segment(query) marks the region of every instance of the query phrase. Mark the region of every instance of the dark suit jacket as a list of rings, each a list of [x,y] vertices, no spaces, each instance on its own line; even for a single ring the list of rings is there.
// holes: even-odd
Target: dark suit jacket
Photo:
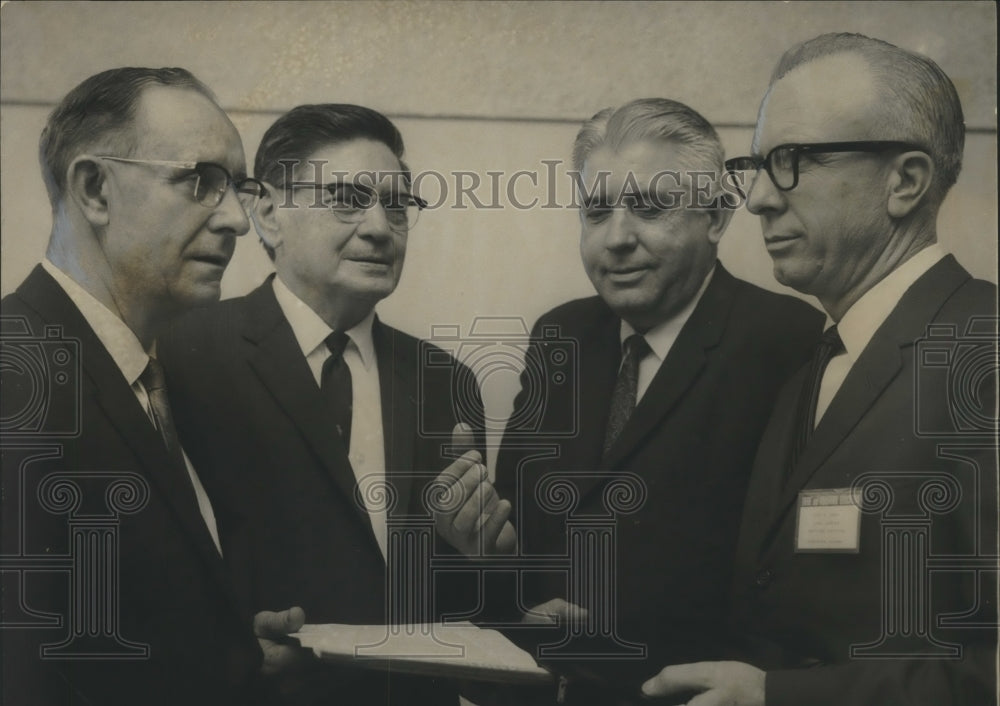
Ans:
[[[547,512],[536,500],[537,483],[550,470],[572,474],[581,497],[575,515],[606,515],[602,493],[607,483],[624,473],[637,474],[645,484],[645,502],[636,513],[619,516],[616,539],[617,563],[611,576],[617,582],[616,623],[619,638],[648,646],[648,659],[609,662],[600,668],[625,690],[636,690],[641,681],[671,662],[718,657],[722,647],[732,561],[741,507],[754,452],[780,383],[805,360],[821,331],[822,317],[813,307],[792,298],[771,293],[734,278],[719,263],[711,282],[606,459],[601,456],[612,392],[621,360],[620,321],[598,297],[569,302],[542,316],[535,326],[526,370],[498,461],[498,491],[517,500],[516,521],[524,554],[567,554],[566,515]],[[567,595],[566,576],[551,572],[543,577],[525,574],[525,605]],[[558,348],[575,357],[575,366],[560,366],[572,379],[563,382],[554,363],[563,360]],[[523,446],[549,447],[554,451],[531,460]],[[607,585],[597,589],[610,598]]]
[[[251,617],[232,589],[232,577],[214,545],[198,509],[191,484],[169,460],[164,443],[103,345],[59,285],[38,266],[14,293],[3,299],[4,332],[3,437],[3,548],[5,569],[35,561],[35,570],[4,571],[4,622],[22,622],[30,611],[61,615],[62,626],[3,629],[3,703],[131,704],[248,703],[248,685],[259,668],[260,652],[251,630]],[[107,523],[114,507],[125,508],[118,516],[118,545],[95,549],[100,556],[117,557],[117,579],[94,590],[100,601],[119,600],[118,635],[123,641],[148,645],[148,657],[121,660],[113,656],[87,660],[39,659],[39,644],[59,643],[72,629],[67,623],[70,591],[80,599],[86,589],[71,589],[67,563],[54,567],[50,559],[71,555],[77,559],[76,578],[83,582],[99,580],[102,571],[85,572],[83,547],[70,545],[70,524]],[[52,474],[60,474],[79,490],[80,505],[61,507]],[[73,646],[88,654],[122,649],[111,640],[77,641]],[[131,498],[122,485],[115,493],[109,473],[131,484],[138,495]],[[42,375],[34,377],[18,362],[31,358]],[[148,490],[146,505],[133,513],[128,506]],[[41,401],[41,416],[23,415],[35,399]],[[77,605],[72,614],[79,620],[95,608]],[[64,501],[75,495],[65,487]]]
[[[170,370],[169,385],[179,426],[189,454],[213,492],[232,500],[246,520],[235,525],[246,530],[241,537],[230,538],[230,526],[223,527],[224,542],[243,539],[251,546],[249,598],[254,610],[280,610],[296,604],[304,608],[308,623],[380,624],[386,621],[386,567],[366,513],[356,502],[354,474],[323,397],[274,295],[270,279],[246,297],[228,301],[190,317],[165,338],[159,352]],[[413,479],[401,474],[413,472],[437,475],[452,461],[447,455],[451,431],[459,419],[481,430],[483,422],[482,404],[473,373],[433,348],[376,320],[373,331],[379,369],[387,474],[398,495],[395,513],[423,514],[422,487],[429,479]],[[337,695],[351,694],[351,703],[385,704],[389,698],[405,700],[420,690],[411,684],[404,687],[361,671],[339,675],[334,683]],[[451,609],[474,609],[476,596],[470,587],[467,606],[443,601]],[[454,405],[458,388],[470,396],[466,404]],[[428,355],[437,364],[425,365]]]
[[[785,483],[795,403],[805,371],[792,378],[782,392],[761,443],[750,484],[740,538],[736,584],[736,612],[741,628],[758,640],[751,654],[763,667],[813,667],[768,673],[767,704],[986,704],[995,702],[997,508],[996,425],[996,286],[974,279],[950,256],[935,265],[909,289],[853,366]],[[848,488],[864,474],[883,483],[866,493],[871,510],[862,514],[859,554],[795,553],[796,498],[802,489]],[[963,659],[946,658],[936,642],[959,646]],[[896,545],[905,535],[915,542],[919,534],[929,545]],[[939,659],[885,659],[891,655],[943,656]],[[852,657],[851,647],[869,646]]]

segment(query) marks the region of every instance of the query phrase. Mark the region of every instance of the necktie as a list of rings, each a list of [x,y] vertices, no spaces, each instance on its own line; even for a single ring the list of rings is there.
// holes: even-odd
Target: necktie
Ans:
[[[321,376],[321,389],[330,401],[335,423],[346,449],[350,449],[351,424],[353,409],[353,388],[350,370],[343,357],[343,353],[350,339],[345,332],[333,332],[326,338],[325,342],[331,354],[324,363]]]
[[[815,425],[815,413],[824,371],[831,358],[843,352],[845,349],[836,327],[832,326],[825,331],[815,351],[805,376],[796,411],[796,433],[793,439],[794,445],[790,459],[789,472],[794,468],[811,436]]]
[[[146,367],[139,379],[147,393],[155,425],[163,439],[169,455],[177,467],[185,470],[184,477],[188,477],[182,449],[175,427],[170,407],[165,384],[165,374],[162,365],[154,358],[150,357]]]
[[[641,334],[633,334],[624,341],[624,355],[612,396],[609,416],[604,443],[604,455],[606,455],[626,425],[636,406],[639,364],[651,351],[648,343]]]

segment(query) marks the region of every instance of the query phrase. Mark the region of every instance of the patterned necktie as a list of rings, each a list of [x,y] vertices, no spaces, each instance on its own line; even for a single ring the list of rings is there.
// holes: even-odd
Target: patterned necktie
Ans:
[[[651,351],[648,342],[641,334],[631,334],[624,343],[624,355],[612,396],[610,409],[603,450],[606,455],[626,425],[636,406],[639,364]]]
[[[185,470],[184,478],[188,478],[182,448],[174,424],[166,389],[164,368],[155,358],[150,357],[146,367],[139,379],[147,393],[155,425],[163,440],[171,458],[178,467]]]
[[[350,339],[345,332],[333,332],[324,340],[331,354],[324,363],[321,376],[321,389],[330,401],[335,423],[346,449],[350,449],[351,424],[353,409],[353,388],[350,370],[342,355]]]
[[[832,326],[825,331],[815,351],[804,378],[796,412],[796,432],[788,469],[791,473],[801,456],[813,432],[817,404],[823,376],[830,359],[845,351],[844,346],[836,327]]]

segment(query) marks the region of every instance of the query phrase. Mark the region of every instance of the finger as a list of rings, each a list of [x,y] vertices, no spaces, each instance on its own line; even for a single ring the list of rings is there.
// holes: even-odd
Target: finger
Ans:
[[[549,613],[540,611],[536,608],[528,611],[522,615],[521,624],[536,625],[555,625],[557,621],[555,616]]]
[[[464,452],[474,449],[476,442],[474,433],[472,427],[464,422],[460,422],[454,427],[452,435],[452,444],[456,452],[460,451]]]
[[[546,604],[546,609],[554,616],[564,621],[580,621],[586,618],[590,614],[587,610],[562,598],[556,598]]]
[[[641,688],[643,694],[650,696],[663,696],[673,694],[678,692],[695,690],[700,691],[712,688],[714,685],[712,677],[712,667],[714,663],[702,662],[696,663],[667,666],[656,675],[644,683]]]
[[[490,512],[483,523],[480,531],[483,538],[483,546],[489,551],[496,551],[498,548],[498,543],[501,533],[504,529],[511,512],[511,505],[509,501],[497,499],[495,506]]]
[[[556,624],[560,611],[560,606],[566,603],[562,598],[555,598],[530,608],[522,617],[522,623],[529,624]]]
[[[470,451],[449,465],[434,481],[438,494],[435,504],[434,511],[440,513],[451,514],[459,510],[469,496],[470,491],[479,481],[483,472],[479,469],[480,463],[480,456],[478,451]]]
[[[256,614],[253,621],[254,634],[258,637],[274,639],[299,631],[304,623],[305,617],[303,609],[299,607],[294,607],[281,612],[263,611]]]
[[[495,544],[495,549],[496,553],[509,555],[517,552],[517,536],[516,531],[512,523],[508,521],[503,526]]]
[[[297,632],[301,630],[305,623],[305,614],[304,609],[298,606],[294,606],[286,611],[287,615],[286,622],[286,634],[289,634]]]
[[[454,518],[453,523],[455,529],[464,534],[472,533],[475,527],[481,524],[479,521],[484,512],[487,505],[487,499],[491,493],[495,495],[491,485],[488,481],[484,481],[485,469],[480,472],[479,480],[475,486],[469,489],[466,497],[468,498]],[[464,476],[462,482],[464,487],[466,483]]]
[[[484,527],[500,503],[499,495],[494,492],[489,493],[484,505],[478,517],[475,521],[472,531],[474,533],[478,533],[482,532]]]
[[[560,607],[560,616],[568,622],[584,622],[589,616],[589,611],[578,605],[564,601]]]

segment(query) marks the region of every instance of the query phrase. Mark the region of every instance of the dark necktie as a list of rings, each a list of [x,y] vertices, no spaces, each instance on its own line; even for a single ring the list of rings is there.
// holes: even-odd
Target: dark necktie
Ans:
[[[353,400],[353,388],[350,370],[343,357],[343,353],[350,339],[345,332],[333,332],[324,340],[331,354],[324,363],[321,376],[321,389],[330,402],[336,426],[346,449],[350,450],[350,442]]]
[[[624,355],[612,396],[610,409],[603,450],[606,455],[626,425],[636,406],[639,365],[642,359],[651,352],[648,342],[641,334],[631,334],[624,343]]]
[[[789,474],[800,458],[811,436],[815,426],[816,410],[822,379],[830,359],[846,350],[835,325],[824,332],[811,360],[805,376],[796,411],[796,433],[793,439],[794,444],[789,464]]]
[[[165,374],[162,365],[154,358],[150,357],[146,367],[139,379],[146,391],[155,425],[163,440],[170,456],[176,466],[185,470],[185,478],[189,479],[181,445],[175,428],[165,385]]]

